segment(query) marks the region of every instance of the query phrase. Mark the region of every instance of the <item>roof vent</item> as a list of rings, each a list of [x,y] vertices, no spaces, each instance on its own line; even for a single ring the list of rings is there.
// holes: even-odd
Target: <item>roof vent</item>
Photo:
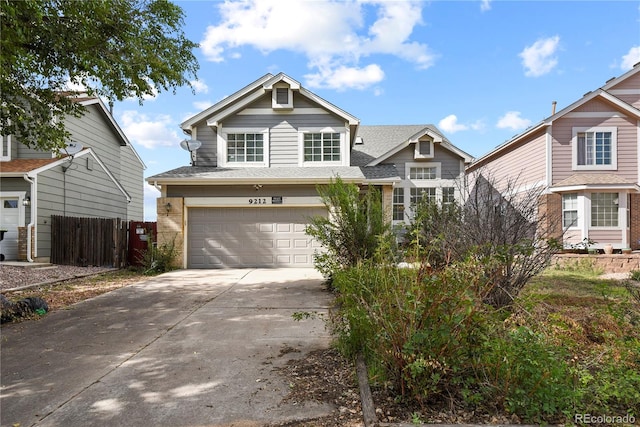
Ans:
[[[362,137],[360,136],[356,136],[355,140],[355,144],[357,145],[361,145],[364,144],[364,141]]]

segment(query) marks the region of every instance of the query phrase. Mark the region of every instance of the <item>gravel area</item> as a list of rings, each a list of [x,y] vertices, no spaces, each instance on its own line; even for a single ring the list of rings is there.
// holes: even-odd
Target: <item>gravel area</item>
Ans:
[[[112,270],[111,268],[99,267],[84,267],[61,265],[24,266],[0,265],[0,291],[2,291],[43,283],[51,283],[100,273]]]

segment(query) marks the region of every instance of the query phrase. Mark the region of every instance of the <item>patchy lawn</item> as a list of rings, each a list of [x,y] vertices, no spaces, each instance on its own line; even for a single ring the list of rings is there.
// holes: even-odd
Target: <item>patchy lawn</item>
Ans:
[[[6,291],[2,293],[6,298],[14,302],[27,297],[39,297],[45,300],[49,307],[49,312],[64,309],[76,303],[114,290],[140,281],[149,278],[138,271],[131,269],[124,269],[100,274],[95,276],[74,279],[16,291]]]

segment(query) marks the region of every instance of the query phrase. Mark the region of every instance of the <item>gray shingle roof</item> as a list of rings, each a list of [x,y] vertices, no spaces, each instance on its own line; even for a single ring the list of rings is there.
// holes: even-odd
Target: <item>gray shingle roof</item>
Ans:
[[[250,168],[229,168],[186,166],[161,173],[146,179],[151,182],[177,179],[211,181],[221,180],[238,181],[255,179],[260,182],[272,181],[289,181],[293,183],[304,181],[327,181],[338,176],[345,180],[354,181],[381,180],[400,180],[396,169],[391,165],[382,165],[380,166],[363,168],[355,166],[323,167],[276,167],[264,168],[260,167]]]

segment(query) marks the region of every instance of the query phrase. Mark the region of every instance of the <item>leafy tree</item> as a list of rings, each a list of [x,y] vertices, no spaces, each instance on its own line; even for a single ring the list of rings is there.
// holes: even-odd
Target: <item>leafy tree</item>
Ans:
[[[183,10],[167,0],[89,0],[83,1],[61,0],[0,0],[0,89],[2,96],[0,112],[1,135],[17,135],[21,143],[36,148],[51,150],[62,147],[69,135],[65,130],[64,115],[82,116],[83,107],[64,93],[70,83],[83,86],[89,96],[99,96],[113,101],[135,96],[141,104],[145,96],[190,84],[189,77],[195,78],[198,64],[192,51],[197,45],[186,38],[181,28],[183,24]]]
[[[323,245],[325,251],[316,255],[315,265],[320,272],[329,277],[339,268],[355,266],[361,261],[372,258],[384,237],[389,236],[389,224],[384,218],[381,195],[379,190],[372,186],[367,187],[365,191],[361,193],[360,188],[354,184],[349,184],[344,182],[338,177],[328,185],[318,186],[317,190],[329,212],[329,217],[312,217],[305,233],[313,237]]]

